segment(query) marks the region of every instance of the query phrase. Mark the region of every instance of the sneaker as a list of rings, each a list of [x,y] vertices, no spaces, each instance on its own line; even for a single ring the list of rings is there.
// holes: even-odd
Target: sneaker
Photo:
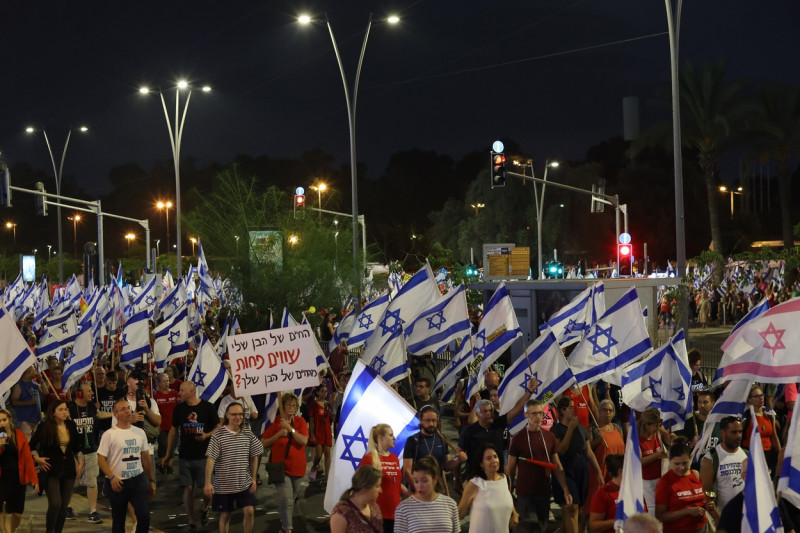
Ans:
[[[208,524],[209,520],[209,509],[207,508],[205,509],[201,509],[201,524],[204,526]]]
[[[68,507],[66,513],[66,519],[69,520],[76,520],[76,517],[71,507]]]
[[[89,513],[88,518],[87,516],[87,521],[91,523],[99,524],[103,523],[103,521],[99,516],[99,515],[96,510],[93,512]]]

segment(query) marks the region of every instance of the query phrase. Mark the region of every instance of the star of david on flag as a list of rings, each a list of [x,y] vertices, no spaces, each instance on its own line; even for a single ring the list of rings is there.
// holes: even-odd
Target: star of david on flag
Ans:
[[[418,431],[419,422],[415,415],[415,411],[384,381],[361,361],[357,361],[350,379],[344,393],[340,419],[340,429],[332,453],[331,472],[329,472],[324,501],[324,509],[330,513],[344,490],[350,486],[352,476],[360,461],[367,451],[367,441],[366,437],[373,426],[380,423],[386,423],[390,425],[396,437],[395,446],[391,451],[401,456],[407,438]]]
[[[420,355],[430,352],[438,353],[454,340],[462,338],[471,330],[471,324],[469,318],[465,288],[463,284],[452,290],[439,302],[431,308],[423,312],[418,319],[405,329],[406,340],[409,353]]]
[[[198,396],[202,399],[213,403],[222,393],[227,383],[228,379],[227,373],[225,367],[216,353],[211,342],[204,333],[202,342],[194,362],[188,374],[190,378],[196,385]]]
[[[351,330],[349,331],[348,348],[351,349],[362,345],[371,336],[377,325],[373,317],[378,317],[382,316],[389,304],[389,294],[385,293],[366,304],[357,316]]]
[[[540,326],[540,331],[544,332],[549,327],[554,333],[559,343],[562,347],[568,346],[578,342],[591,325],[605,312],[605,305],[604,286],[601,281],[583,290],[569,302],[553,314],[548,321]]]
[[[137,362],[141,361],[143,356],[151,351],[148,320],[150,316],[150,312],[146,308],[132,315],[123,328],[122,333],[122,341],[123,345],[119,363],[122,368],[133,368]]]
[[[188,351],[189,345],[189,323],[187,306],[184,305],[172,316],[154,329],[153,333],[155,337],[154,348],[154,357],[157,369],[162,369],[174,359],[185,356]]]

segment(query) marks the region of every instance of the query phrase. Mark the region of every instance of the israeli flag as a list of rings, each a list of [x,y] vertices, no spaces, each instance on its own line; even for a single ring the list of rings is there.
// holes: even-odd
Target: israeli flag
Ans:
[[[407,355],[407,351],[402,328],[399,328],[382,347],[380,351],[369,359],[364,356],[363,360],[366,365],[373,370],[390,385],[398,381],[410,373],[410,367]]]
[[[443,390],[440,399],[445,402],[450,401],[455,391],[455,387],[461,372],[473,359],[471,334],[466,336],[460,341],[459,348],[453,356],[451,362],[439,372],[432,390],[437,391],[441,386]]]
[[[467,393],[467,397],[472,397],[483,385],[483,380],[485,373],[493,362],[497,360],[512,343],[522,335],[509,293],[504,283],[501,283],[487,304],[477,333],[473,341],[476,362],[480,359],[480,368],[475,376],[471,374]]]
[[[91,328],[86,328],[79,334],[73,347],[69,354],[63,361],[62,389],[67,390],[81,379],[92,367],[94,360],[94,338]]]
[[[800,409],[795,408],[793,411],[786,443],[784,450],[784,458],[777,486],[777,491],[781,493],[781,497],[796,507],[800,507],[800,440],[797,435],[798,413]]]
[[[408,437],[419,430],[419,422],[415,415],[415,410],[409,406],[401,396],[388,385],[371,369],[365,366],[361,361],[357,361],[345,391],[340,418],[340,428],[332,454],[331,470],[328,474],[328,479],[324,500],[324,509],[330,513],[342,494],[351,484],[351,479],[361,460],[366,453],[370,429],[376,424],[385,423],[392,427],[395,438],[395,446],[390,450],[401,457]]]
[[[328,346],[328,351],[331,352],[344,342],[348,341],[350,332],[356,322],[356,314],[352,312],[341,319]]]
[[[498,390],[500,397],[500,414],[503,415],[509,412],[523,396],[527,395],[528,382],[532,379],[536,379],[540,383],[532,398],[547,403],[570,387],[576,381],[552,331],[548,331],[543,335],[539,336],[526,350],[507,370]],[[520,414],[509,426],[509,430],[512,435],[516,434],[525,424],[524,415]]]
[[[46,322],[47,330],[55,341],[57,341],[61,347],[65,347],[73,343],[77,336],[77,322],[74,313],[70,310],[60,314],[49,317]]]
[[[282,313],[281,324],[281,328],[293,327],[298,325],[297,321],[292,316],[287,308],[284,308]]]
[[[0,302],[0,395],[6,394],[20,378],[27,368],[35,363],[36,359],[17,327],[15,322],[4,305]]]
[[[617,503],[614,530],[624,529],[624,522],[630,517],[644,512],[643,485],[641,452],[639,444],[638,432],[636,422],[635,411],[631,408],[629,430],[626,444],[623,463],[623,471]]]
[[[757,423],[753,423],[750,441],[750,452],[744,486],[744,501],[743,508],[742,533],[783,533],[783,528],[768,468],[765,457]],[[750,406],[751,420],[756,420],[754,408]]]
[[[156,276],[152,275],[142,288],[141,290],[134,300],[133,304],[133,308],[138,311],[139,309],[146,308],[152,317],[158,300],[156,294]]]
[[[579,385],[595,382],[618,369],[624,368],[646,353],[653,347],[642,318],[642,311],[635,288],[631,288],[592,326],[587,334],[570,355],[569,362]]]
[[[427,264],[409,279],[390,302],[372,334],[366,341],[364,360],[371,360],[393,336],[396,332],[417,319],[421,313],[438,303],[442,298],[434,279],[430,266]]]
[[[367,304],[356,317],[349,333],[348,344],[348,348],[352,349],[362,345],[372,334],[377,327],[378,322],[385,312],[389,304],[389,293],[384,293]]]
[[[197,355],[188,375],[190,380],[195,383],[198,396],[202,399],[213,403],[219,398],[227,384],[228,379],[225,367],[216,353],[210,340],[204,335],[200,348],[198,350]]]
[[[439,353],[453,340],[462,338],[471,328],[468,311],[465,288],[462,284],[449,294],[440,302],[430,309],[422,313],[405,331],[408,352],[417,355],[433,352]]]
[[[704,423],[701,437],[696,444],[692,452],[692,462],[699,462],[701,456],[708,444],[712,434],[712,430],[715,424],[719,423],[721,419],[727,416],[733,416],[740,417],[745,410],[747,401],[753,382],[748,380],[732,380],[725,388],[721,396],[712,408]]]
[[[626,368],[621,380],[623,403],[640,412],[649,407],[654,407],[661,412],[665,427],[672,430],[679,430],[683,428],[685,420],[692,411],[691,375],[686,348],[684,331],[680,330],[676,335],[641,361]]]
[[[211,278],[208,264],[206,260],[202,244],[198,239],[198,262],[197,271],[200,283],[200,292],[204,293],[212,300],[217,297],[217,295],[213,279]]]
[[[732,329],[727,339],[722,343],[721,350],[724,352],[733,342],[737,338],[741,332],[740,329],[746,324],[770,310],[769,302],[767,298],[763,298],[760,302],[747,313]]]
[[[544,333],[547,328],[551,329],[562,347],[577,343],[590,327],[605,311],[604,283],[598,282],[583,291],[565,306],[558,311],[544,324],[540,325],[540,331]]]
[[[173,360],[185,356],[189,348],[188,339],[189,324],[187,308],[185,304],[179,311],[154,329],[155,340],[154,347],[154,355],[156,367],[161,370]]]
[[[50,302],[49,291],[47,286],[46,278],[43,282],[43,286],[40,292],[34,316],[34,322],[33,326],[35,330],[39,330],[43,327],[43,323],[51,311],[50,306]]]
[[[151,349],[149,334],[149,326],[148,321],[150,313],[147,309],[143,309],[132,315],[122,329],[122,349],[119,363],[121,368],[133,368],[137,362],[141,362],[144,355],[150,353]]]
[[[161,315],[165,318],[170,317],[179,309],[183,306],[186,305],[189,300],[184,280],[180,280],[175,286],[165,297],[159,304],[159,308]]]

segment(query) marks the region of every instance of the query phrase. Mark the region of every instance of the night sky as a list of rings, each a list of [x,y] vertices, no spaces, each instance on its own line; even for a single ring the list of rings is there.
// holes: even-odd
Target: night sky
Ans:
[[[97,194],[108,192],[107,174],[113,166],[133,161],[148,170],[156,160],[172,158],[159,97],[138,95],[139,85],[161,86],[174,106],[174,82],[182,77],[197,85],[210,84],[214,92],[192,94],[181,156],[197,158],[199,164],[230,162],[237,153],[291,158],[317,147],[336,157],[336,166],[349,162],[347,119],[341,81],[325,24],[302,27],[295,20],[300,12],[330,17],[351,82],[370,11],[378,18],[397,13],[403,20],[397,25],[375,24],[367,49],[358,101],[358,153],[372,179],[381,176],[392,153],[414,147],[459,157],[473,150],[487,149],[496,138],[516,140],[538,161],[548,158],[580,160],[588,147],[622,133],[622,97],[633,95],[640,97],[642,126],[670,116],[657,97],[669,88],[669,59],[665,5],[661,0],[631,0],[349,1],[282,1],[5,2],[3,12],[3,81],[0,85],[0,150],[7,162],[28,161],[37,168],[50,169],[44,142],[23,133],[27,125],[44,125],[59,156],[68,128],[87,124],[91,129],[87,136],[72,135],[64,175],[74,175],[82,187]],[[696,62],[725,60],[730,77],[745,77],[755,82],[797,83],[797,54],[800,49],[800,1],[686,0],[681,25],[681,59]]]

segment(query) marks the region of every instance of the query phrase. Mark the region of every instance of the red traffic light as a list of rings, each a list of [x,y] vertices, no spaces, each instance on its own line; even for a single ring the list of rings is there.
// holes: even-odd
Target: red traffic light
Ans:
[[[495,154],[494,157],[493,161],[495,165],[501,165],[505,163],[506,159],[506,157],[502,154]]]
[[[619,245],[619,255],[626,258],[631,255],[631,245],[627,244],[622,244],[624,245]]]
[[[305,196],[303,195],[295,195],[295,202],[297,206],[301,206],[304,204],[305,200]]]

